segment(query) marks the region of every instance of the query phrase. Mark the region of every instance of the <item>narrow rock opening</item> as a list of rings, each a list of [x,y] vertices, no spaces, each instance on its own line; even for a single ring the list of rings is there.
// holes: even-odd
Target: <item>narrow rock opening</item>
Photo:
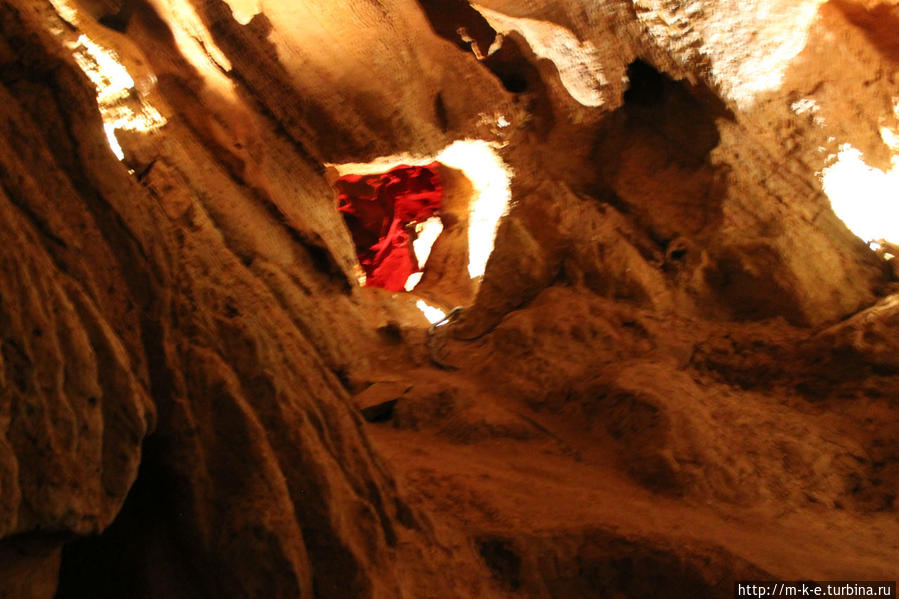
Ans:
[[[351,234],[362,272],[360,283],[393,291],[412,290],[419,282],[431,248],[444,227],[439,215],[443,196],[437,162],[421,166],[400,165],[382,174],[362,175],[347,174],[335,181],[338,192],[338,207]]]
[[[338,195],[337,204],[353,240],[359,260],[359,281],[361,285],[379,287],[395,292],[412,292],[419,297],[418,306],[431,322],[439,321],[450,307],[471,304],[492,251],[497,228],[509,205],[511,172],[489,142],[478,140],[465,140],[453,143],[434,156],[420,157],[405,155],[382,157],[368,163],[331,165],[332,180]]]

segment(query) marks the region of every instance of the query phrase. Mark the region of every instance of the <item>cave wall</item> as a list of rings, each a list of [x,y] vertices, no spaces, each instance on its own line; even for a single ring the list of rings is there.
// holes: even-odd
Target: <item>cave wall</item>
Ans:
[[[258,4],[262,11],[238,20],[237,3],[152,0],[73,3],[77,17],[41,0],[16,0],[0,7],[0,78],[3,269],[0,278],[4,430],[0,455],[2,591],[12,597],[53,597],[64,543],[59,596],[214,597],[367,597],[550,596],[559,590],[535,574],[516,585],[493,574],[482,545],[418,501],[374,448],[351,399],[396,358],[427,366],[429,353],[416,345],[425,325],[408,307],[355,286],[353,247],[335,209],[324,166],[402,152],[432,154],[460,137],[496,141],[513,174],[513,202],[475,300],[446,331],[444,363],[540,410],[588,419],[618,443],[624,472],[655,492],[727,502],[797,501],[811,492],[822,502],[846,501],[846,479],[879,480],[863,486],[858,510],[892,510],[888,487],[897,480],[888,426],[853,434],[837,449],[826,445],[832,424],[826,415],[791,444],[810,396],[855,395],[873,374],[882,390],[895,381],[895,284],[885,264],[835,218],[815,176],[836,144],[849,140],[883,165],[888,159],[876,129],[891,116],[897,64],[894,44],[876,24],[895,17],[896,3],[666,2],[459,2],[450,8],[408,0]],[[168,122],[151,132],[118,131],[125,161],[119,162],[107,146],[94,91],[67,48],[83,33],[116,51],[136,82],[129,101],[152,103]],[[797,480],[780,465],[751,467],[734,456],[734,442],[755,452],[779,443],[805,471]],[[578,54],[549,57],[525,19],[565,29],[581,44]],[[784,53],[779,85],[747,91],[740,66]],[[785,15],[809,25],[808,42],[792,55],[774,21]],[[729,553],[715,563],[716,573],[768,571]],[[790,110],[798,98],[817,99],[826,127]],[[775,415],[783,425],[757,447],[752,439],[753,425]],[[597,105],[579,103],[568,87],[600,71],[585,92]],[[777,369],[765,359],[746,356],[755,343],[793,367]],[[695,433],[734,417],[740,424],[732,435]],[[619,426],[648,412],[664,415],[633,432]],[[766,386],[789,386],[789,409],[765,391]],[[486,53],[498,30],[504,45],[481,61],[470,48]],[[895,397],[865,395],[893,415]],[[835,466],[827,476],[811,468],[820,454]],[[544,538],[530,541],[525,560],[538,560]],[[385,350],[385,330],[409,336]],[[674,578],[705,580],[689,565]],[[864,404],[847,410],[858,423],[866,417]],[[861,466],[849,456],[868,452]]]
[[[400,577],[394,550],[408,545],[410,569],[429,569],[424,550],[434,540],[425,522],[407,508],[359,429],[361,420],[348,403],[352,359],[365,360],[366,328],[346,268],[325,244],[348,243],[335,215],[329,215],[332,230],[297,227],[290,219],[316,219],[314,204],[305,211],[297,187],[332,209],[320,167],[292,148],[290,136],[262,117],[274,131],[273,170],[295,174],[275,198],[235,175],[235,158],[213,143],[210,123],[189,122],[199,111],[173,118],[162,134],[136,141],[129,164],[142,170],[131,175],[107,147],[92,87],[46,28],[46,18],[65,28],[48,5],[3,6],[5,112],[4,192],[8,241],[4,282],[4,402],[7,412],[4,537],[11,570],[10,596],[51,596],[61,541],[103,531],[118,513],[141,467],[147,476],[119,526],[135,533],[113,551],[122,570],[135,574],[126,581],[144,596],[333,596],[340,591],[359,596],[418,595],[414,574]],[[77,568],[70,569],[61,596],[80,596],[100,584]],[[145,520],[147,508],[155,525],[134,531],[126,515]],[[275,203],[289,194],[293,200],[283,214]],[[32,577],[33,561],[47,565],[39,578]],[[177,94],[188,94],[177,80],[167,79]],[[446,597],[461,582],[445,580]],[[122,592],[112,582],[106,592]]]

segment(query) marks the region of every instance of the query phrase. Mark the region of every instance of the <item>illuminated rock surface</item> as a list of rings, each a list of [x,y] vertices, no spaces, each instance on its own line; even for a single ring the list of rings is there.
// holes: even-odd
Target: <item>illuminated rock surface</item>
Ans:
[[[839,179],[863,172],[894,179],[899,130],[899,4],[893,0],[695,0],[383,1],[13,0],[0,5],[0,431],[0,598],[184,598],[730,597],[735,578],[895,579],[899,553],[896,494],[899,483],[899,284],[887,244],[875,254],[834,215],[825,189],[838,209],[855,207],[850,192],[876,196],[875,184]],[[332,166],[402,155],[428,163],[457,140],[473,140],[486,171],[508,172],[491,185],[469,173],[462,157],[445,154],[444,226],[415,295],[359,286],[355,249],[336,207]],[[503,216],[482,278],[469,260],[487,248],[469,237],[468,197],[502,198],[477,210]],[[449,315],[432,328],[415,304],[425,301]],[[895,228],[875,231],[895,245]]]

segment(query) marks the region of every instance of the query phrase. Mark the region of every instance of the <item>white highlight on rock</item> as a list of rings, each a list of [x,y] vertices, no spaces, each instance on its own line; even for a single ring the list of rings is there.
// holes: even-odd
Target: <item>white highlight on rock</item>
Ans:
[[[879,131],[882,139],[889,148],[895,152],[899,152],[899,135],[888,127],[882,126]]]
[[[363,175],[383,173],[401,165],[426,165],[436,160],[445,165],[462,171],[474,188],[469,210],[469,259],[468,270],[472,279],[482,276],[493,247],[499,220],[508,213],[511,196],[510,180],[513,174],[496,151],[496,144],[482,140],[467,139],[454,142],[435,156],[425,157],[404,154],[381,157],[369,163],[328,164],[335,168],[340,176],[351,174]]]
[[[417,237],[413,242],[413,247],[417,260],[419,268],[423,269],[430,254],[433,245],[444,228],[440,218],[435,215],[424,221],[415,225],[415,229]]]
[[[431,324],[435,324],[445,319],[446,317],[446,313],[439,309],[428,304],[423,300],[418,300],[416,303],[416,307],[422,312],[425,317]]]
[[[115,126],[111,123],[104,123],[104,131],[106,135],[108,143],[113,152],[120,161],[125,159],[124,153],[115,135]]]
[[[792,60],[805,48],[810,28],[817,18],[819,6],[826,0],[719,0],[705,3],[702,17],[692,22],[702,41],[701,52],[710,58],[713,79],[726,95],[734,100],[741,109],[749,109],[760,93],[779,89],[784,75]]]
[[[798,116],[810,115],[812,120],[816,125],[823,126],[826,124],[825,120],[819,115],[820,107],[813,98],[803,98],[791,104],[791,110]]]
[[[482,276],[492,251],[499,222],[508,212],[511,195],[510,181],[512,174],[491,143],[481,140],[466,140],[455,142],[439,153],[436,159],[447,166],[461,170],[473,185],[474,192],[470,206],[468,235],[469,239],[469,259],[468,270],[472,279]]]
[[[795,114],[800,115],[807,113],[816,113],[821,109],[813,98],[803,98],[791,104],[791,109]]]
[[[248,25],[254,16],[262,11],[259,0],[224,0],[228,4],[231,10],[233,18],[241,25]]]
[[[120,129],[147,132],[162,126],[167,121],[155,108],[140,98],[135,89],[135,82],[113,52],[97,44],[82,33],[74,43],[70,44],[75,61],[92,82],[97,90],[97,104],[104,122],[104,130],[110,147],[119,160],[124,160],[124,153],[115,136],[115,130]]]
[[[833,164],[824,169],[820,175],[824,191],[830,199],[833,210],[851,231],[866,242],[882,239],[892,243],[899,243],[899,154],[893,157],[891,170],[884,172],[865,163],[861,152],[849,144],[843,144]]]
[[[97,99],[99,104],[108,104],[125,99],[130,95],[130,91],[134,86],[134,82],[126,68],[118,62],[116,56],[109,50],[98,45],[82,33],[72,48],[75,61],[94,84],[98,93]]]
[[[168,15],[163,15],[166,20],[172,23],[171,31],[179,48],[187,59],[196,66],[203,68],[209,63],[224,71],[230,71],[232,66],[227,57],[215,43],[212,35],[206,27],[198,13],[190,2],[169,2],[165,4]]]
[[[413,290],[418,285],[421,280],[423,276],[423,272],[417,272],[410,274],[404,285],[404,290],[408,292]],[[364,280],[362,284],[364,285]]]
[[[67,0],[50,0],[50,2],[59,17],[71,25],[76,26],[78,25],[78,13],[74,6]]]
[[[569,29],[553,23],[534,19],[512,17],[477,4],[471,5],[487,20],[491,27],[503,35],[515,30],[523,36],[537,57],[552,61],[558,70],[562,84],[573,98],[584,106],[595,107],[600,106],[606,101],[601,87],[607,84],[595,46],[589,41],[581,42]]]
[[[420,272],[412,273],[407,279],[404,285],[405,291],[412,291],[418,284],[423,276],[423,270],[426,264],[432,248],[437,239],[444,229],[442,222],[438,216],[433,216],[423,222],[415,224],[416,237],[413,241],[413,248],[417,261]]]

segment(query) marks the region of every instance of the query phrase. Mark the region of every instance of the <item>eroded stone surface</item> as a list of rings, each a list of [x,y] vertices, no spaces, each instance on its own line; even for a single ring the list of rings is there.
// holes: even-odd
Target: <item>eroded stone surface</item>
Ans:
[[[428,1],[259,3],[142,0],[61,4],[16,0],[0,8],[0,332],[2,336],[0,470],[1,595],[51,597],[63,543],[59,598],[96,594],[143,597],[446,597],[730,596],[734,578],[890,579],[896,560],[896,344],[895,273],[832,215],[816,174],[839,143],[853,143],[875,165],[890,162],[878,127],[892,126],[897,58],[889,33],[896,2],[664,1],[454,2],[450,11]],[[428,329],[410,297],[356,287],[354,250],[334,205],[324,166],[405,152],[429,156],[459,137],[492,141],[513,173],[512,203],[480,285],[465,280],[464,203],[467,182],[453,171],[453,222],[434,249],[421,296],[465,308],[441,327]],[[123,164],[107,148],[91,84],[78,70],[67,47],[82,34],[115,51],[134,79],[134,93],[167,120],[152,132],[117,131]],[[404,388],[388,420],[364,424],[351,397],[376,396],[386,381]],[[602,78],[572,96],[573,78]]]

